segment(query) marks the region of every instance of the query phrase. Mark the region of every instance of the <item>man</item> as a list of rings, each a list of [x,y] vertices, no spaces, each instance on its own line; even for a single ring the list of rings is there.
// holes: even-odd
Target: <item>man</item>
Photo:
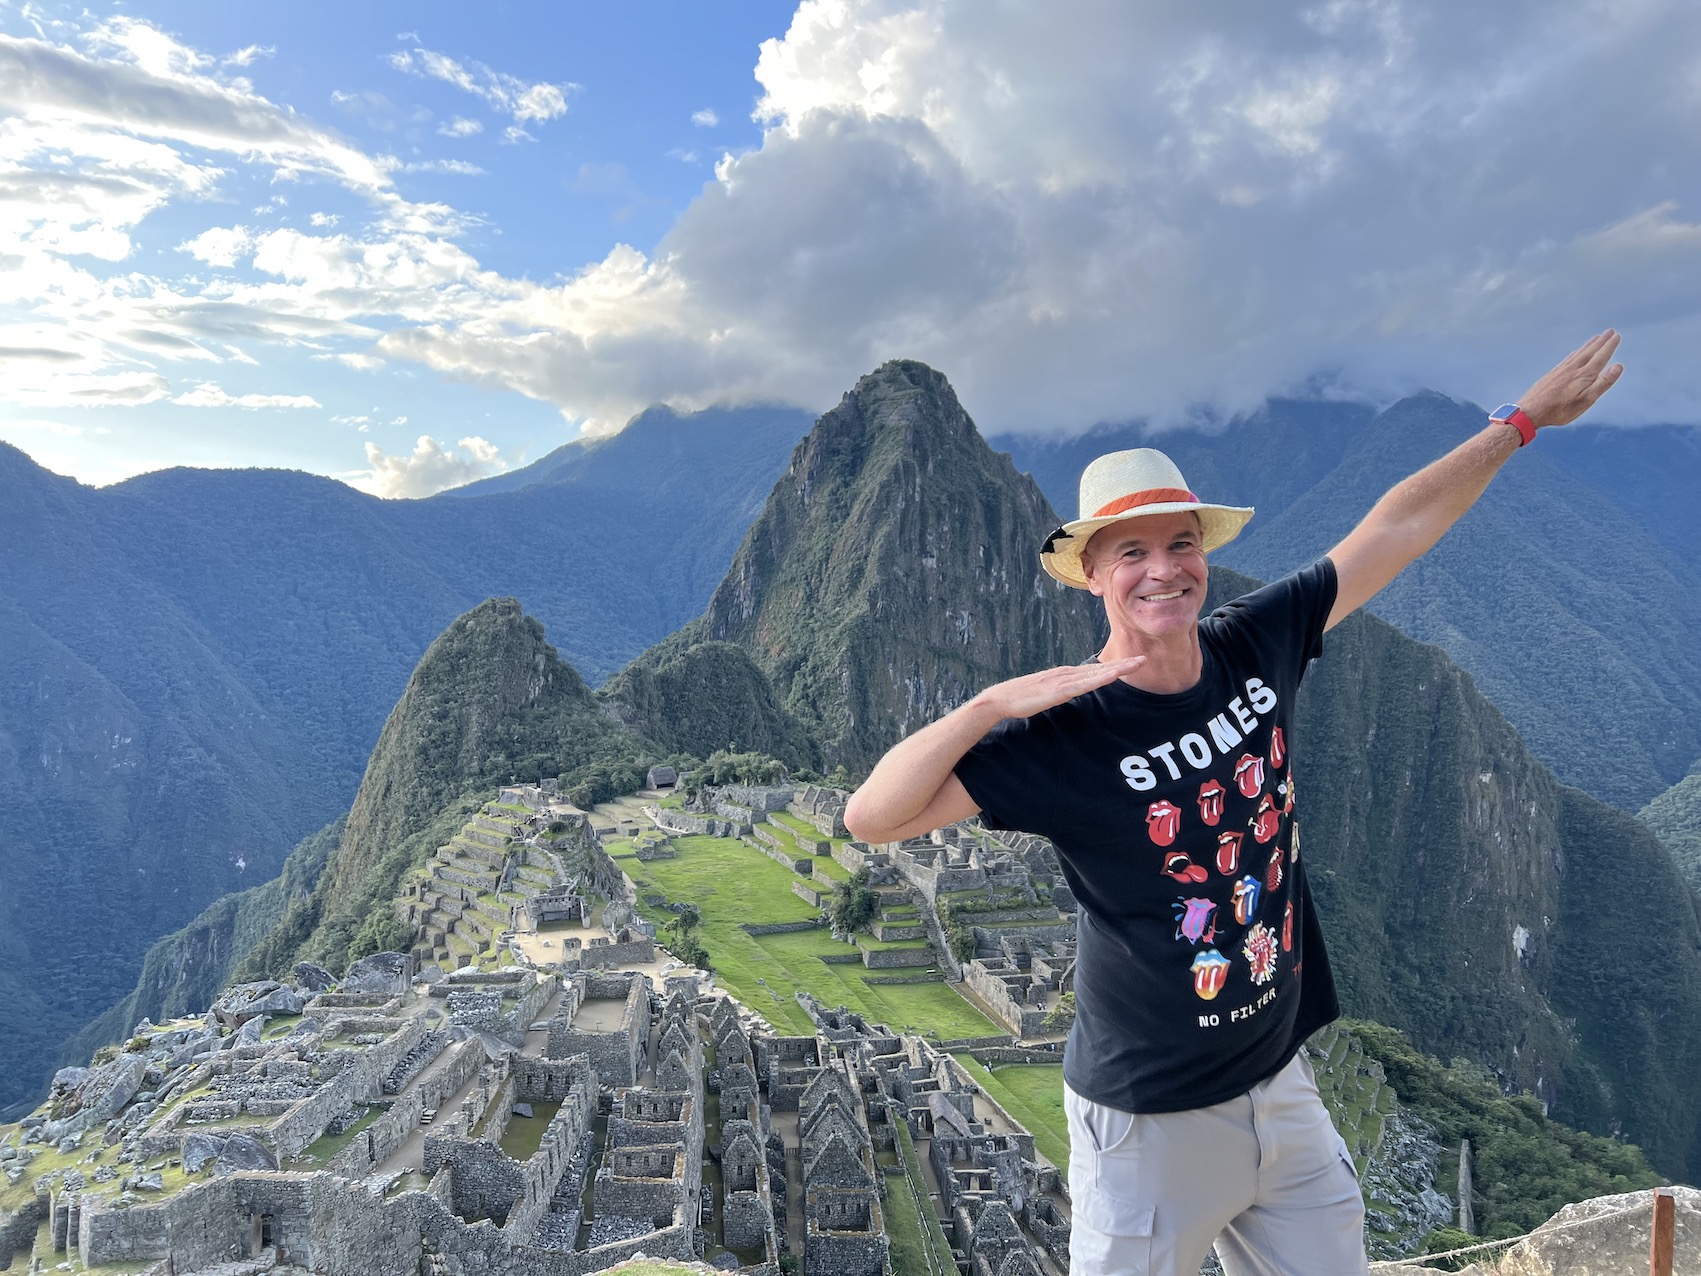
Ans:
[[[1166,456],[1146,449],[1100,457],[1081,476],[1081,517],[1052,534],[1040,557],[1051,576],[1103,598],[1111,636],[1095,662],[1029,674],[996,685],[891,749],[852,799],[845,819],[853,834],[874,844],[913,837],[980,812],[990,826],[1030,830],[1053,840],[1078,904],[1077,1013],[1063,1065],[1071,1140],[1072,1276],[1141,1273],[1194,1276],[1213,1242],[1227,1272],[1333,1276],[1366,1271],[1361,1197],[1352,1164],[1321,1103],[1300,1045],[1338,1013],[1326,955],[1305,885],[1288,745],[1299,678],[1331,629],[1437,542],[1537,428],[1575,421],[1619,378],[1618,335],[1609,329],[1576,350],[1470,440],[1389,491],[1347,537],[1318,562],[1199,619],[1207,587],[1206,553],[1233,538],[1254,511],[1201,502]]]

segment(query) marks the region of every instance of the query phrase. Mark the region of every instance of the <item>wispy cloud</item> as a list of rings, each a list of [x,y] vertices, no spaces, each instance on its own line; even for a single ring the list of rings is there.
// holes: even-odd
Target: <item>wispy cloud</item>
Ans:
[[[233,396],[215,383],[204,382],[189,391],[171,398],[171,402],[180,406],[204,408],[239,408],[247,410],[274,409],[315,409],[323,407],[313,396],[251,393]]]
[[[693,125],[700,127],[711,128],[719,125],[720,120],[717,112],[711,108],[705,107],[693,113],[690,118]]]
[[[225,56],[221,61],[224,66],[241,68],[250,67],[257,59],[273,57],[276,51],[275,46],[249,45]]]
[[[569,94],[579,87],[571,82],[528,82],[475,61],[463,62],[443,53],[417,46],[392,52],[387,59],[392,67],[406,74],[439,80],[483,100],[493,109],[511,118],[514,126],[508,132],[524,134],[520,126],[533,122],[545,122],[567,114]]]
[[[457,138],[464,138],[476,135],[483,131],[483,122],[470,118],[457,116],[440,125],[437,131],[440,135]]]

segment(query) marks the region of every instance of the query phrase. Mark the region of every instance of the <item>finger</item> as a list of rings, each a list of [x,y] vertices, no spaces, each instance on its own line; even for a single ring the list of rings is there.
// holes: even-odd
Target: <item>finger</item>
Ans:
[[[1590,353],[1584,365],[1586,370],[1596,372],[1611,359],[1621,341],[1621,335],[1610,329],[1595,340],[1599,343]]]

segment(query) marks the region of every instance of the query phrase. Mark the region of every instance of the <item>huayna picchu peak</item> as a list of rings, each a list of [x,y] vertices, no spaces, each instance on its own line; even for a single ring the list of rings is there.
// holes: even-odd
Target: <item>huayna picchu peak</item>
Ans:
[[[864,771],[891,741],[959,704],[983,685],[1025,670],[1084,659],[1098,648],[1093,610],[1043,574],[1035,550],[1058,520],[1036,485],[983,441],[943,375],[914,361],[893,361],[862,378],[799,444],[700,621],[669,642],[702,638],[741,645],[771,678],[787,709],[817,734],[828,762]]]

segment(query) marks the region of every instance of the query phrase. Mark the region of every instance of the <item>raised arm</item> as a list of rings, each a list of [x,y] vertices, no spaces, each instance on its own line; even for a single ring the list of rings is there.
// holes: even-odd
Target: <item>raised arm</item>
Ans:
[[[1139,656],[1116,661],[1049,669],[993,685],[941,719],[911,734],[887,752],[849,802],[845,815],[846,826],[855,837],[878,844],[914,837],[974,815],[980,809],[953,772],[958,762],[984,735],[1005,718],[1031,716],[1136,671],[1146,659]]]
[[[1395,486],[1379,500],[1358,526],[1329,553],[1338,577],[1338,596],[1326,624],[1331,628],[1376,595],[1408,565],[1427,552],[1475,502],[1522,440],[1516,426],[1495,422],[1441,458]],[[1579,347],[1542,378],[1517,402],[1538,428],[1568,424],[1586,412],[1618,378],[1624,366],[1610,362],[1621,338],[1610,328]]]

